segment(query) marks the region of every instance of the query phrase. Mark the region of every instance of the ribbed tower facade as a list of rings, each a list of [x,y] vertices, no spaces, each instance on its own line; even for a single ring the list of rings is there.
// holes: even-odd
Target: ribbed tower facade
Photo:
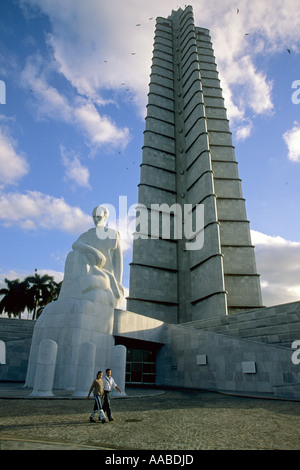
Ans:
[[[173,11],[169,18],[157,18],[149,90],[138,201],[148,211],[149,223],[148,233],[134,240],[132,262],[130,268],[130,282],[127,309],[131,311],[170,323],[185,323],[254,309],[262,306],[260,283],[256,268],[254,249],[251,243],[250,230],[233,146],[209,31],[195,26],[192,7]],[[186,238],[173,236],[166,238],[161,232],[155,237],[151,232],[151,219],[155,214],[154,206],[179,204],[184,214],[184,207],[192,207],[194,217],[197,205],[204,206],[203,247],[195,250],[186,249]],[[175,217],[171,213],[170,219],[173,225]]]

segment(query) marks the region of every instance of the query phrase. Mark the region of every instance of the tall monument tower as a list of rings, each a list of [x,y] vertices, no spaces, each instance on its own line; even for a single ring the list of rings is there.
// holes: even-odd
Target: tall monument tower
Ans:
[[[204,205],[204,242],[201,249],[191,250],[186,249],[186,239],[172,236],[168,240],[160,233],[156,238],[148,234],[134,240],[132,262],[130,268],[130,285],[127,306],[128,310],[171,323],[183,323],[235,313],[261,307],[262,303],[259,276],[256,270],[254,248],[251,244],[249,222],[247,218],[235,154],[223,99],[209,31],[204,28],[195,27],[191,6],[174,12],[167,18],[157,18],[150,80],[138,202],[147,208],[150,217],[151,205],[178,204],[184,209],[189,204],[194,214],[198,204]]]

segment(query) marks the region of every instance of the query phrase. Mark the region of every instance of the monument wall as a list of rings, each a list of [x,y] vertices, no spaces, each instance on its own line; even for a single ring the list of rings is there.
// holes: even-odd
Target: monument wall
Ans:
[[[293,349],[286,348],[246,339],[221,334],[208,331],[203,331],[182,325],[170,325],[167,329],[166,344],[159,352],[157,356],[157,372],[156,381],[157,385],[199,389],[254,396],[259,396],[273,398],[289,398],[300,399],[299,366],[292,361]]]
[[[35,321],[24,320],[4,318],[0,318],[0,339],[2,346],[2,359],[0,362],[0,381],[20,382],[25,381],[33,332]]]

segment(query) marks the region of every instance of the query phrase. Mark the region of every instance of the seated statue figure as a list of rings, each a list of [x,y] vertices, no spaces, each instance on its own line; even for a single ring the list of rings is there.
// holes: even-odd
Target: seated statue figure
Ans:
[[[37,321],[34,329],[26,381],[26,386],[33,386],[38,357],[39,345],[43,339],[48,339],[53,341],[58,345],[54,382],[55,389],[75,389],[76,377],[80,348],[83,343],[94,343],[97,350],[96,358],[101,358],[101,368],[110,361],[110,356],[114,343],[113,331],[114,317],[114,309],[118,308],[124,297],[124,289],[121,283],[122,279],[122,258],[120,237],[118,232],[106,226],[108,211],[104,206],[97,206],[93,211],[93,216],[95,227],[82,234],[72,245],[72,250],[68,255],[66,260],[64,278],[58,299],[48,304]]]
[[[95,227],[82,234],[72,245],[72,252],[69,253],[66,260],[64,278],[59,298],[60,301],[64,298],[77,298],[94,301],[103,301],[103,292],[109,296],[109,301],[115,308],[119,306],[124,296],[124,290],[121,283],[123,270],[120,237],[118,232],[106,226],[106,222],[109,216],[108,209],[102,206],[96,206],[92,212]]]

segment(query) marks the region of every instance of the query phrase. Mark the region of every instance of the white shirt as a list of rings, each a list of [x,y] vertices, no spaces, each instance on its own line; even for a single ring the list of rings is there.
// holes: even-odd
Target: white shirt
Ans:
[[[106,376],[103,380],[103,387],[105,391],[110,391],[116,387],[117,385],[112,377],[108,377]]]

